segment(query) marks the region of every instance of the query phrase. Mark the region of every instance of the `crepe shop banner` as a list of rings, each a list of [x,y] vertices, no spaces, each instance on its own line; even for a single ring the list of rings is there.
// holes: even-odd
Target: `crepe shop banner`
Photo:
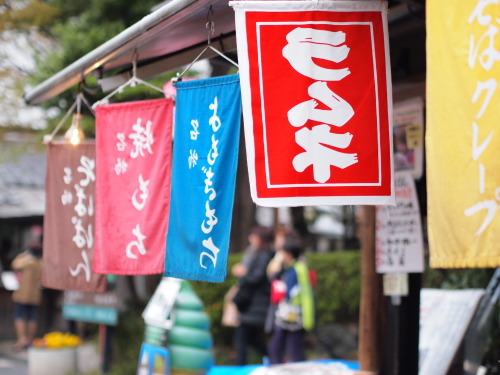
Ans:
[[[169,98],[98,106],[96,114],[97,158],[96,245],[94,270],[101,273],[134,275],[141,274],[161,274],[163,270],[165,247],[165,238],[168,222],[170,182],[173,102]]]
[[[500,241],[500,170],[498,162],[498,151],[500,147],[500,134],[498,130],[498,120],[500,113],[500,92],[498,87],[500,74],[500,24],[498,18],[500,7],[498,1],[475,1],[457,2],[449,0],[441,1],[427,1],[427,130],[426,136],[427,164],[428,218],[430,253],[430,266],[438,268],[479,268],[500,266],[500,254],[498,245]]]
[[[95,143],[82,143],[76,147],[66,144],[49,143],[47,153],[46,196],[46,210],[44,218],[43,260],[42,285],[48,288],[64,290],[75,290],[87,292],[103,292],[106,287],[106,280],[104,275],[100,275],[92,272],[92,263],[94,255],[94,209],[96,174]]]
[[[232,1],[236,16],[236,29],[241,79],[246,143],[252,198],[258,204],[264,206],[291,206],[337,204],[394,204],[390,129],[392,117],[387,33],[386,4],[378,1]]]
[[[239,141],[241,110],[241,99],[238,75],[225,76],[187,82],[180,82],[176,84],[177,91],[171,202],[170,221],[167,237],[165,276],[194,280],[214,282],[221,282],[225,280],[235,186]]]

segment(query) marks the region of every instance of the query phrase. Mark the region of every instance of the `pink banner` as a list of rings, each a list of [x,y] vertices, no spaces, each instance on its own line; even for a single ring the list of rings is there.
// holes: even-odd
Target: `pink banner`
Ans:
[[[152,100],[106,105],[97,107],[96,114],[97,162],[96,236],[96,251],[94,261],[94,270],[101,273],[134,275],[141,274],[158,274],[163,272],[165,251],[165,241],[168,221],[171,175],[172,114],[173,101],[169,99]]]
[[[42,286],[50,288],[64,290],[75,290],[87,292],[104,292],[106,285],[105,276],[93,273],[91,268],[94,255],[94,209],[96,174],[95,143],[84,143],[75,147],[68,144],[58,144],[50,143],[48,147],[46,185],[46,210],[44,220],[43,261]]]

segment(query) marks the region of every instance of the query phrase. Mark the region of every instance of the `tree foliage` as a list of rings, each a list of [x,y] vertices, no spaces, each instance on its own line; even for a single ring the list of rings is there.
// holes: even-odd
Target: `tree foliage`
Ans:
[[[30,33],[35,30],[42,32],[47,31],[46,27],[51,24],[60,13],[59,9],[47,2],[35,0],[28,1],[22,0],[12,0],[8,1],[3,1],[0,5],[0,32],[11,30]]]
[[[77,0],[73,1],[59,0],[45,0],[47,4],[58,10],[57,14],[49,25],[43,27],[47,32],[57,43],[60,47],[48,56],[39,56],[37,63],[38,68],[35,77],[36,81],[41,81],[48,78],[110,39],[148,14],[157,1],[145,0],[138,2],[131,2],[123,0],[95,0],[87,1]]]
[[[159,2],[152,0],[143,0],[139,2],[131,2],[123,0],[8,0],[0,2],[0,75],[2,79],[0,100],[5,104],[1,107],[10,108],[15,115],[22,106],[21,94],[31,85],[37,85],[96,48],[151,12],[151,8]],[[56,98],[43,104],[45,108],[60,107],[63,111],[75,101],[75,90],[69,90]],[[59,120],[55,118],[53,126]]]

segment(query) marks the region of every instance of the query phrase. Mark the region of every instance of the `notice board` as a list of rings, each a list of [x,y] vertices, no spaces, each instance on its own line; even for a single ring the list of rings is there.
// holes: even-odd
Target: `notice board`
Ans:
[[[480,289],[455,290],[421,289],[420,320],[419,363],[419,374],[424,375],[430,374],[437,375],[445,375],[465,335],[469,325],[481,299],[484,294],[484,290]]]

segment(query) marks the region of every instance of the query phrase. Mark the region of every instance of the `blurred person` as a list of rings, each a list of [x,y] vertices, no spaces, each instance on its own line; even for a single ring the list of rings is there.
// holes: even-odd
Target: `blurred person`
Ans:
[[[300,241],[300,237],[298,233],[295,229],[286,227],[279,227],[275,234],[274,246],[275,252],[273,257],[269,263],[266,270],[267,275],[271,283],[271,302],[268,311],[265,324],[265,331],[267,334],[271,334],[274,328],[274,321],[277,305],[277,300],[282,293],[281,287],[281,283],[276,282],[281,276],[285,266],[284,263],[284,252],[283,247],[286,241],[289,241],[294,238]]]
[[[275,278],[282,281],[284,292],[281,300],[277,305],[275,313],[273,333],[269,345],[269,358],[271,364],[283,363],[285,359],[289,362],[296,362],[305,360],[305,334],[314,328],[314,300],[308,267],[301,258],[303,248],[302,243],[296,235],[285,236],[285,241],[281,250],[284,267]]]
[[[252,230],[249,236],[249,246],[245,251],[242,262],[233,266],[232,270],[232,274],[238,278],[238,292],[233,300],[239,309],[239,324],[236,328],[235,335],[235,343],[237,356],[236,361],[238,365],[247,365],[247,347],[251,346],[264,357],[267,356],[267,345],[264,332],[264,326],[269,305],[270,299],[270,284],[266,272],[267,265],[273,256],[272,242],[273,240],[273,233],[271,229],[260,226],[255,226]]]
[[[295,231],[291,229],[285,227],[281,227],[275,232],[274,247],[275,251],[274,255],[272,259],[269,263],[266,271],[269,278],[271,278],[283,269],[283,256],[282,252],[285,241],[287,236],[293,235],[297,235]]]
[[[12,298],[15,304],[14,323],[17,337],[17,341],[13,348],[20,349],[28,347],[33,340],[37,330],[38,308],[41,302],[42,293],[41,292],[40,283],[42,268],[42,247],[37,241],[29,244],[26,250],[15,257],[12,262],[11,266],[14,271],[20,273],[19,288],[13,292]]]

